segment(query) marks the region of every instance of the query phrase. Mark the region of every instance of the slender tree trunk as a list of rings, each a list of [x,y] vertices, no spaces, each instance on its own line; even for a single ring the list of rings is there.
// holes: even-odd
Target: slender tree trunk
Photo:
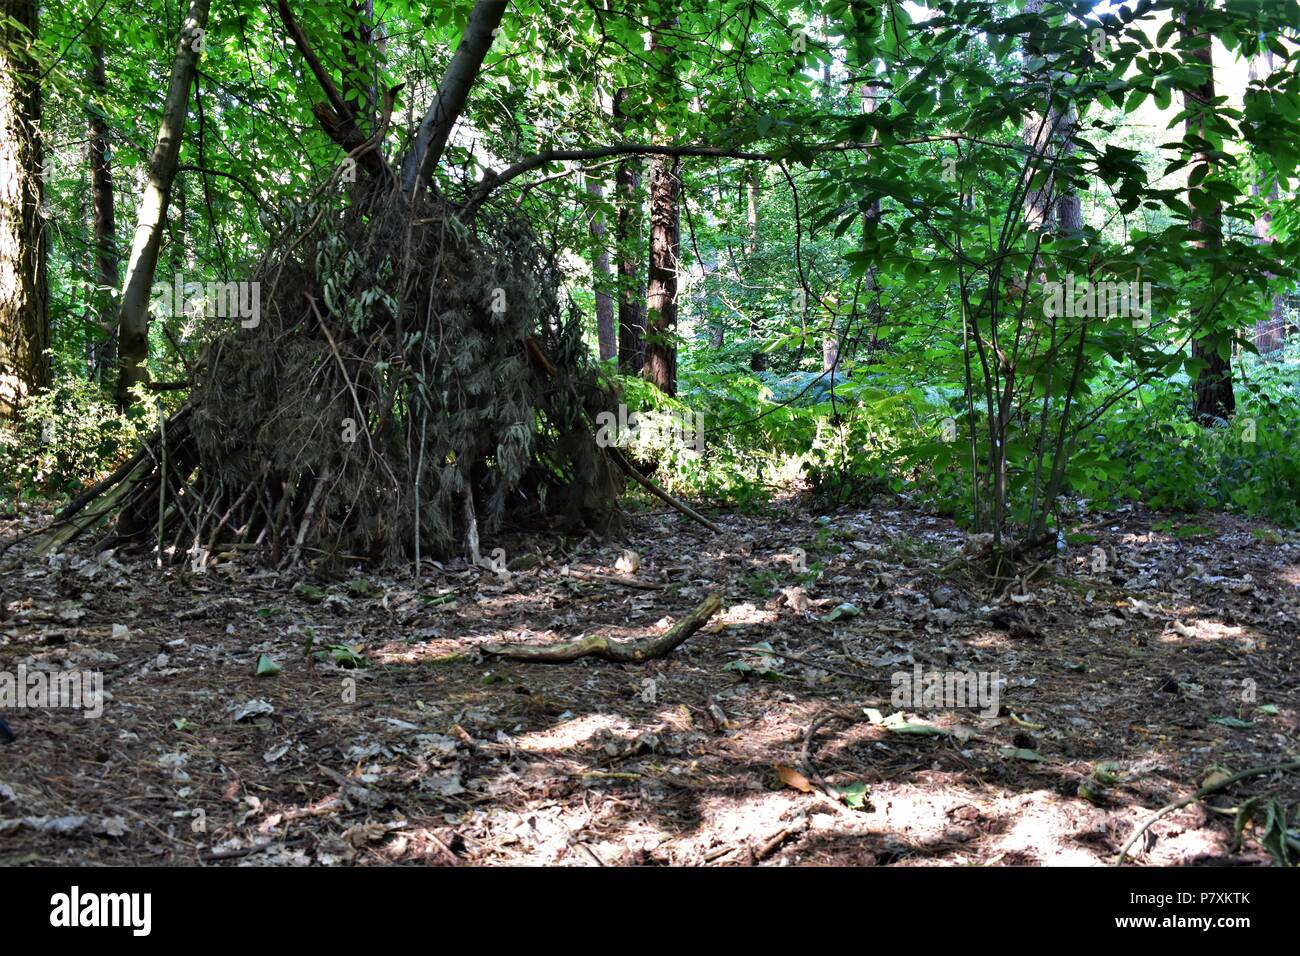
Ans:
[[[588,219],[592,248],[593,287],[595,298],[599,351],[602,362],[617,358],[617,336],[613,300],[610,290],[614,283],[609,250],[606,241],[607,232],[602,211],[592,209]],[[598,201],[604,200],[604,189],[598,180],[587,176],[586,185],[588,193]]]
[[[1075,139],[1078,127],[1078,114],[1072,98],[1068,96],[1070,79],[1062,78],[1059,82],[1064,86],[1067,97],[1064,106],[1051,110],[1048,120],[1050,124],[1053,168],[1052,179],[1052,192],[1055,198],[1054,213],[1057,233],[1062,236],[1082,229],[1081,198],[1060,167],[1067,162],[1075,150]]]
[[[722,311],[718,309],[716,287],[719,255],[716,245],[709,243],[700,254],[700,283],[697,299],[701,316],[707,317],[709,333],[709,346],[714,349],[720,349],[724,346],[726,324]],[[712,190],[706,189],[706,196],[710,202],[710,208],[706,208],[703,212],[705,223],[710,231],[710,237],[717,226],[717,218],[713,210],[718,208],[717,202],[722,197],[714,195]]]
[[[1025,205],[1026,221],[1034,230],[1068,233],[1082,229],[1081,199],[1059,171],[1059,166],[1071,155],[1078,124],[1077,112],[1072,102],[1067,101],[1064,108],[1050,103],[1045,115],[1033,114],[1024,127],[1024,141],[1029,148],[1040,155],[1040,162],[1048,167],[1048,174],[1040,189],[1026,192]],[[1045,0],[1026,0],[1024,13],[1044,15]],[[1036,44],[1027,43],[1027,54],[1037,54]],[[1065,85],[1067,78],[1061,77],[1056,83]],[[1048,56],[1049,68],[1056,56]]]
[[[822,349],[822,367],[823,373],[830,373],[832,377],[830,384],[833,386],[833,374],[839,363],[839,339],[833,327],[827,330],[823,338]],[[833,315],[830,320],[833,326]]]
[[[645,359],[641,375],[670,396],[676,392],[676,337],[678,302],[678,269],[680,253],[680,221],[678,204],[681,168],[671,157],[657,157],[652,166],[650,191],[651,213],[650,251],[647,290],[647,314]]]
[[[1270,313],[1266,318],[1256,320],[1254,334],[1254,344],[1260,355],[1276,359],[1284,345],[1284,325],[1283,298],[1279,293],[1271,297]],[[1275,173],[1266,197],[1269,204],[1255,218],[1253,230],[1256,244],[1270,244],[1274,239],[1271,233],[1273,213],[1270,205],[1278,201],[1279,191]],[[1264,79],[1273,72],[1275,56],[1271,50],[1265,50],[1249,61],[1248,76],[1251,82]],[[1263,176],[1252,183],[1251,192],[1256,197],[1263,195]]]
[[[1061,233],[1066,234],[1082,229],[1082,220],[1081,197],[1063,177],[1060,182],[1059,191],[1055,209],[1057,226]],[[1065,108],[1057,128],[1058,160],[1068,157],[1074,150],[1073,141],[1078,124],[1077,111],[1072,103]]]
[[[1044,164],[1048,169],[1048,175],[1039,190],[1027,191],[1024,204],[1026,221],[1033,230],[1063,234],[1082,229],[1081,199],[1059,170],[1059,166],[1072,154],[1078,123],[1077,112],[1072,102],[1067,101],[1064,108],[1050,103],[1045,115],[1032,114],[1024,128],[1024,143],[1039,156],[1038,164],[1027,173],[1032,177]],[[1044,0],[1026,0],[1025,13],[1043,15]],[[1027,54],[1037,54],[1036,44],[1027,43]],[[1061,78],[1057,83],[1065,83],[1067,79]],[[1055,56],[1048,58],[1049,66]]]
[[[112,382],[116,363],[115,295],[119,285],[119,255],[116,237],[115,198],[108,136],[109,131],[102,108],[107,96],[104,52],[102,45],[97,42],[90,45],[89,82],[96,99],[89,108],[89,156],[93,226],[94,271],[96,290],[93,299],[93,312],[97,328],[92,342],[91,375],[102,384]]]
[[[630,156],[618,163],[616,175],[616,197],[617,201],[616,242],[618,254],[619,291],[618,314],[618,351],[620,370],[627,375],[639,374],[645,359],[646,318],[645,314],[646,290],[640,279],[641,246],[643,225],[640,160]],[[621,88],[614,97],[613,112],[616,124],[620,130],[626,127],[627,119],[623,108],[629,92]]]
[[[828,319],[828,325],[822,340],[822,372],[831,374],[830,383],[834,387],[834,371],[839,364],[839,338],[835,325],[835,318],[832,314]],[[822,80],[822,92],[828,103],[832,100],[834,92],[832,82],[831,64],[829,60],[823,65]],[[823,33],[829,32],[829,17],[823,17]],[[867,97],[864,89],[863,102],[863,110],[867,112]],[[864,213],[864,230],[866,226],[866,218]]]
[[[0,5],[0,416],[13,417],[25,396],[50,383],[48,299],[42,177],[43,155],[40,136],[41,106],[39,67],[33,49],[38,30],[37,0],[4,0]]]
[[[1062,196],[1058,194],[1056,168],[1065,147],[1062,137],[1065,132],[1066,118],[1054,105],[1049,103],[1045,113],[1031,113],[1024,126],[1023,136],[1026,147],[1037,156],[1035,164],[1025,172],[1031,179],[1046,166],[1047,175],[1037,190],[1026,190],[1024,202],[1025,220],[1031,231],[1029,241],[1036,242],[1033,232],[1050,232],[1062,213]],[[1042,16],[1044,12],[1044,0],[1026,0],[1024,13]],[[1026,55],[1037,55],[1041,52],[1036,42],[1026,38]],[[1067,206],[1064,215],[1073,216],[1073,209]]]
[[[828,317],[828,324],[822,340],[822,372],[831,374],[829,384],[834,388],[834,372],[840,362],[838,333],[835,327],[835,318],[833,314]],[[834,89],[832,81],[831,61],[829,59],[823,64],[822,79],[822,93],[829,106],[834,101]],[[824,36],[829,33],[829,17],[824,15],[822,19],[822,28]],[[863,109],[867,110],[867,99],[864,90]],[[864,229],[866,225],[866,219],[864,214]]]
[[[750,164],[746,171],[745,189],[746,201],[747,240],[745,248],[746,256],[752,266],[761,249],[760,228],[760,171],[756,164]],[[767,354],[755,348],[750,355],[750,371],[759,372],[767,369]],[[758,342],[762,333],[758,313],[751,310],[750,327],[751,338]]]
[[[1229,358],[1219,353],[1219,334],[1210,334],[1192,340],[1191,355],[1205,363],[1197,372],[1194,384],[1194,412],[1199,421],[1208,425],[1215,418],[1226,419],[1235,411],[1235,402]],[[1184,105],[1189,114],[1184,124],[1187,138],[1201,137],[1203,122],[1200,114],[1215,98],[1215,89],[1211,43],[1191,50],[1190,57],[1205,66],[1204,83],[1184,93]],[[1197,248],[1213,248],[1221,243],[1221,206],[1218,200],[1210,200],[1203,186],[1189,186],[1188,195],[1194,217],[1188,226],[1203,237],[1195,243]],[[1199,0],[1183,15],[1181,33],[1186,41],[1190,41],[1200,33],[1200,15],[1206,8],[1204,0]],[[1213,165],[1207,148],[1197,151],[1190,175],[1212,173]],[[1197,331],[1210,318],[1200,314],[1200,308],[1191,309],[1192,328]]]
[[[701,290],[699,295],[700,309],[703,314],[710,317],[709,332],[709,346],[714,349],[721,349],[725,343],[725,322],[723,316],[717,311],[717,296],[712,290],[711,282],[715,281],[718,268],[718,255],[716,249],[711,249],[704,254],[705,258],[701,263]]]
[[[147,380],[150,291],[154,281],[170,198],[179,158],[190,90],[202,46],[202,33],[206,25],[209,0],[193,0],[179,37],[158,137],[151,158],[121,296],[118,321],[118,349],[119,367],[116,396],[119,406],[130,405],[132,387]]]
[[[82,268],[86,286],[92,290],[83,303],[82,316],[83,343],[85,364],[88,380],[95,382],[101,381],[97,373],[97,350],[100,344],[100,323],[95,307],[98,290],[92,287],[96,271],[96,253],[93,240],[94,232],[92,195],[89,187],[90,155],[90,145],[88,141],[85,145],[85,168],[79,177],[78,200],[78,215],[88,240],[78,255],[83,257]]]
[[[1269,317],[1256,320],[1254,332],[1254,344],[1260,355],[1276,360],[1285,344],[1283,298],[1280,294],[1275,294],[1271,297]],[[1260,244],[1270,244],[1275,240],[1270,231],[1273,215],[1271,210],[1266,209],[1257,216],[1254,223],[1254,231],[1255,241]],[[1272,182],[1267,198],[1271,202],[1276,202],[1279,194],[1276,178]],[[1256,182],[1252,187],[1253,194],[1260,195],[1261,191],[1260,183]]]
[[[721,349],[725,343],[725,326],[720,320],[714,322],[710,328],[709,343],[710,347],[714,349]]]
[[[441,80],[435,97],[422,120],[414,141],[403,160],[401,170],[401,187],[409,195],[413,194],[417,183],[428,183],[445,149],[455,123],[463,110],[509,0],[477,0],[471,10],[465,31]]]

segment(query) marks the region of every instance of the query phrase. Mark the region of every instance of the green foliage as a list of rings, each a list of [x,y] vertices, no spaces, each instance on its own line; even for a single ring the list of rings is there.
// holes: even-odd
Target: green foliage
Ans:
[[[732,376],[706,374],[695,377],[678,398],[670,398],[636,376],[620,376],[620,382],[629,412],[658,414],[664,427],[642,427],[629,434],[624,444],[636,460],[654,463],[656,477],[671,490],[701,497],[732,502],[743,509],[763,506],[779,486],[779,472],[800,440],[789,418],[771,417],[772,405],[761,398],[757,383]]]
[[[1194,422],[1186,405],[1185,390],[1171,384],[1152,389],[1139,400],[1135,398],[1102,419],[1094,436],[1072,463],[1071,490],[1102,503],[1123,499],[1140,500],[1155,508],[1190,513],[1206,509],[1233,511],[1290,526],[1300,526],[1300,399],[1291,394],[1261,389],[1244,393],[1235,419],[1206,429]]]
[[[53,388],[36,393],[25,402],[17,425],[0,426],[0,487],[5,495],[24,498],[55,497],[72,494],[99,478],[135,450],[141,440],[157,427],[157,412],[146,406],[127,415],[120,412],[94,383],[72,377],[61,379]]]
[[[746,576],[742,580],[746,587],[757,597],[765,599],[770,597],[782,588],[797,585],[810,585],[819,580],[823,572],[823,567],[819,562],[808,566],[806,570],[787,572],[770,568],[760,569]]]
[[[1300,153],[1295,1],[1193,5],[1189,0],[1147,0],[1105,8],[1048,1],[1041,16],[1015,4],[949,1],[814,4],[808,0],[702,0],[634,5],[523,1],[512,4],[470,100],[437,185],[451,201],[464,196],[490,161],[511,162],[547,147],[587,148],[634,141],[712,146],[720,155],[683,160],[678,397],[668,398],[634,376],[619,379],[628,410],[675,418],[679,427],[638,429],[618,442],[673,492],[748,509],[764,508],[789,489],[808,490],[823,507],[895,493],[939,509],[976,528],[1052,527],[1063,494],[1102,503],[1136,499],[1169,511],[1225,509],[1293,525],[1300,519],[1295,365],[1248,361],[1235,417],[1206,428],[1189,414],[1192,387],[1204,364],[1188,355],[1191,338],[1226,357],[1242,354],[1264,298],[1293,291],[1300,276],[1300,209],[1293,194]],[[11,494],[68,494],[104,472],[148,427],[117,415],[86,382],[85,353],[113,311],[95,282],[82,150],[87,111],[104,116],[115,144],[150,144],[158,129],[159,84],[174,46],[175,6],[148,2],[142,10],[71,0],[42,16],[50,239],[51,344],[58,388],[32,400],[20,426],[7,430],[0,477]],[[311,112],[322,98],[271,6],[240,0],[213,10],[160,261],[160,275],[182,270],[191,281],[246,278],[269,239],[353,198],[337,181],[322,189],[343,158]],[[365,105],[367,84],[404,85],[381,151],[398,156],[457,44],[470,5],[391,2],[378,9],[388,41],[357,45],[358,12],[351,4],[291,4],[347,102]],[[615,158],[540,169],[512,185],[508,201],[565,264],[558,279],[590,328],[594,289],[643,298],[643,287],[591,273],[584,261],[602,249],[645,267],[647,216],[614,188]],[[312,248],[324,312],[358,333],[392,300],[358,271],[362,248],[338,234]],[[1074,277],[1151,283],[1153,322],[1048,315],[1046,284]],[[150,367],[156,378],[185,379],[213,333],[173,318],[153,322]],[[1042,233],[1026,222],[1025,196],[1050,182],[1080,198],[1081,227]],[[1069,108],[1077,120],[1069,147],[1051,164],[1025,148],[1026,119]],[[1186,98],[1208,77],[1196,55],[1212,34],[1220,96],[1194,110],[1200,128],[1189,130]],[[501,461],[518,471],[528,429],[513,411],[499,424]],[[114,178],[130,184],[146,172],[148,149],[114,148]],[[108,96],[87,86],[90,39],[105,47]],[[1230,94],[1222,78],[1267,52],[1271,64]],[[384,388],[413,373],[385,355],[375,367]],[[477,388],[509,389],[511,376],[473,368]],[[118,251],[129,248],[131,213],[119,195]],[[823,342],[839,346],[835,378],[823,373]],[[1221,227],[1222,239],[1208,243],[1195,227],[1208,218]],[[593,239],[588,216],[601,214],[607,235]],[[1256,241],[1255,226],[1268,215],[1270,243]],[[619,213],[637,228],[617,243]],[[1191,14],[1196,37],[1178,25]],[[624,90],[620,117],[609,105]]]
[[[332,661],[340,667],[346,669],[357,669],[369,667],[369,660],[350,645],[335,644],[315,653],[316,658],[323,661]]]

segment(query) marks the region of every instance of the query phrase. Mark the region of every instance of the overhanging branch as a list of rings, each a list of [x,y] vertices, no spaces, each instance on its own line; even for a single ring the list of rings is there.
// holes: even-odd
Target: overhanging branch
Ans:
[[[422,119],[416,134],[401,165],[401,187],[408,196],[413,196],[418,185],[427,181],[445,149],[453,127],[464,108],[471,88],[477,78],[509,0],[476,0],[469,17],[465,31],[441,80],[433,101]]]
[[[518,177],[548,164],[567,161],[583,161],[623,155],[652,155],[674,157],[704,157],[737,159],[745,161],[776,163],[784,158],[771,153],[730,148],[695,145],[674,146],[638,143],[569,150],[549,148],[515,163],[498,172],[490,170],[486,173],[466,205],[466,216],[470,215],[497,189]],[[1013,145],[977,139],[961,134],[946,134],[891,142],[839,143],[809,147],[815,153],[866,151],[890,147],[918,145],[929,143],[964,141],[1000,148],[1017,148]]]
[[[351,154],[368,141],[356,123],[355,113],[342,96],[322,63],[315,53],[306,34],[296,20],[286,0],[278,0],[279,15],[297,47],[327,98],[328,103],[317,102],[311,109],[325,133],[337,144]],[[379,151],[371,149],[356,153],[357,160],[367,172],[376,175],[383,173],[387,165]]]

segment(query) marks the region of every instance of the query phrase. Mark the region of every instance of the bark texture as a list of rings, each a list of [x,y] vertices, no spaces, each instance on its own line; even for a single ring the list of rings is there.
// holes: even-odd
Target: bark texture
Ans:
[[[158,137],[151,157],[143,195],[140,204],[119,307],[117,348],[119,364],[116,395],[120,406],[130,405],[132,386],[148,380],[149,306],[170,199],[179,159],[190,90],[201,53],[210,0],[193,0],[179,36]]]
[[[25,396],[50,383],[48,301],[46,266],[46,234],[43,215],[42,146],[40,137],[41,103],[38,62],[32,52],[39,27],[36,0],[5,0],[0,7],[0,416],[13,417]]]
[[[1229,358],[1220,353],[1220,336],[1216,334],[1200,334],[1211,319],[1200,308],[1192,307],[1191,317],[1194,334],[1191,347],[1191,355],[1205,363],[1197,372],[1194,384],[1194,413],[1198,420],[1207,424],[1216,419],[1226,419],[1236,410]],[[1211,44],[1207,42],[1192,50],[1189,57],[1205,67],[1203,82],[1184,93],[1184,105],[1188,113],[1185,123],[1185,134],[1189,140],[1201,138],[1203,125],[1201,114],[1215,98],[1215,87]],[[1203,186],[1189,186],[1188,197],[1193,213],[1189,228],[1200,236],[1194,243],[1198,248],[1214,247],[1222,243],[1221,204],[1210,196]],[[1181,21],[1181,30],[1184,40],[1189,42],[1202,34],[1199,24],[1199,15],[1205,8],[1204,2],[1198,2],[1190,8]],[[1214,170],[1208,143],[1205,148],[1197,150],[1191,169],[1191,175],[1209,174]]]
[[[650,188],[651,210],[650,252],[647,289],[647,313],[645,359],[641,375],[668,395],[676,394],[676,338],[678,305],[678,267],[680,252],[680,220],[678,202],[680,190],[680,166],[667,157],[658,157],[653,163]]]
[[[94,336],[91,346],[90,369],[93,378],[102,383],[112,382],[116,364],[116,321],[115,298],[120,282],[119,254],[116,237],[115,199],[108,126],[102,109],[107,93],[104,50],[99,42],[90,45],[89,80],[98,100],[89,107],[89,154],[96,291],[94,298],[94,317],[97,328],[91,331]]]

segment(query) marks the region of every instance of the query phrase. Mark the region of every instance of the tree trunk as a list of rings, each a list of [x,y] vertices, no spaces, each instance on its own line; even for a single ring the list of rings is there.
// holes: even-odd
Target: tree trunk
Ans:
[[[131,387],[147,380],[150,289],[153,285],[172,187],[178,164],[190,90],[202,46],[202,35],[208,15],[209,0],[193,0],[180,34],[158,137],[151,158],[144,192],[139,208],[134,236],[121,296],[118,321],[118,351],[119,367],[116,396],[118,404],[124,408],[131,403]]]
[[[676,391],[676,340],[678,305],[678,270],[680,254],[680,215],[679,204],[681,167],[678,159],[659,155],[652,161],[650,183],[650,226],[645,358],[640,374],[666,394],[673,395]],[[661,41],[661,32],[655,31],[650,49],[661,77],[673,77],[675,53],[672,47]],[[663,30],[676,29],[678,22],[674,16],[659,24]]]
[[[645,361],[642,370],[642,376],[668,395],[676,393],[676,336],[678,304],[678,268],[680,249],[680,223],[678,201],[680,186],[680,166],[671,157],[657,157],[652,166],[650,191],[651,213],[650,251],[647,290],[647,309]]]
[[[40,136],[41,106],[39,65],[32,51],[39,26],[36,0],[5,0],[0,9],[0,416],[13,417],[25,396],[50,383],[48,303],[42,172],[43,157]]]
[[[645,311],[646,291],[640,280],[640,248],[643,225],[640,162],[638,158],[630,156],[618,163],[616,174],[616,197],[617,201],[616,240],[618,251],[619,292],[618,315],[618,351],[620,370],[627,375],[639,374],[644,363],[646,323]],[[623,108],[628,96],[627,88],[621,88],[614,97],[613,112],[617,127],[623,129],[628,121]]]
[[[1075,139],[1078,127],[1078,114],[1073,100],[1069,99],[1061,109],[1053,111],[1049,118],[1051,125],[1054,163],[1056,167],[1053,171],[1053,185],[1056,199],[1054,213],[1058,235],[1066,235],[1082,229],[1081,198],[1067,177],[1059,172],[1059,167],[1075,152]]]
[[[1271,299],[1269,316],[1256,321],[1254,332],[1254,344],[1261,356],[1277,359],[1284,344],[1284,326],[1283,297],[1279,294],[1274,294]],[[1274,53],[1270,50],[1265,50],[1249,61],[1248,76],[1250,82],[1265,79],[1274,69]],[[1270,206],[1265,206],[1255,218],[1253,230],[1256,244],[1268,244],[1274,241],[1271,231],[1273,213]],[[1279,196],[1278,182],[1275,173],[1266,197],[1269,204],[1275,203]],[[1251,192],[1256,197],[1263,195],[1261,178],[1252,183]]]
[[[746,258],[752,261],[760,252],[760,229],[759,214],[760,192],[760,171],[756,165],[752,164],[748,167],[745,188],[746,192],[747,240],[745,248]],[[754,372],[764,371],[767,367],[767,354],[757,349],[750,354],[750,369]],[[756,341],[761,337],[761,330],[758,313],[751,310],[750,327],[750,335]]]
[[[1285,344],[1284,328],[1285,320],[1282,295],[1276,293],[1271,297],[1269,317],[1256,320],[1254,332],[1254,344],[1261,356],[1277,361]],[[1271,234],[1272,210],[1266,210],[1257,216],[1254,225],[1255,242],[1262,244],[1273,243],[1274,238]],[[1277,201],[1279,193],[1275,178],[1268,194],[1269,201]],[[1252,187],[1253,194],[1260,195],[1260,185],[1257,181]]]
[[[609,361],[617,358],[617,336],[613,300],[610,290],[613,280],[609,250],[606,243],[607,230],[604,223],[604,214],[593,208],[588,218],[592,247],[593,286],[595,298],[599,351],[601,361]],[[604,200],[604,189],[598,180],[588,177],[586,183],[587,192],[598,201]]]
[[[1048,175],[1038,190],[1027,190],[1024,203],[1027,223],[1033,231],[1071,231],[1081,228],[1081,206],[1079,198],[1070,188],[1058,181],[1057,166],[1071,150],[1071,143],[1078,119],[1072,105],[1063,111],[1050,103],[1045,114],[1031,114],[1024,128],[1024,142],[1048,167]],[[1024,13],[1043,16],[1044,0],[1026,0]],[[1026,54],[1037,54],[1036,43],[1026,42]],[[1032,178],[1039,169],[1035,166],[1025,173]]]
[[[401,173],[402,189],[410,196],[418,183],[428,182],[445,149],[454,125],[464,108],[471,88],[478,75],[509,0],[476,0],[469,17],[465,31],[441,80],[435,97],[422,120],[414,140],[402,162]]]
[[[116,343],[114,298],[120,282],[119,259],[116,237],[115,202],[107,123],[102,107],[107,97],[104,50],[100,42],[90,44],[89,82],[96,98],[89,108],[89,157],[93,219],[94,272],[96,285],[93,313],[98,329],[92,344],[91,373],[94,379],[104,384],[112,382],[116,363]]]
[[[1082,230],[1082,221],[1081,198],[1070,183],[1063,177],[1060,182],[1055,212],[1057,227],[1061,234],[1068,234]],[[1078,123],[1077,112],[1072,102],[1065,107],[1056,128],[1055,139],[1058,147],[1057,151],[1058,163],[1070,155],[1074,150],[1074,138]]]
[[[1215,418],[1226,419],[1235,411],[1235,401],[1229,359],[1219,353],[1219,334],[1211,334],[1192,338],[1191,355],[1206,364],[1197,371],[1194,386],[1194,411],[1197,420],[1207,425]],[[1188,113],[1185,123],[1185,134],[1189,139],[1201,137],[1203,123],[1200,114],[1214,100],[1215,92],[1211,44],[1207,43],[1190,51],[1190,58],[1205,66],[1205,82],[1184,94],[1184,106]],[[1221,243],[1221,206],[1218,200],[1207,200],[1204,186],[1189,186],[1188,197],[1194,217],[1189,224],[1190,229],[1204,237],[1195,243],[1196,248],[1213,248]],[[1199,32],[1200,15],[1205,9],[1204,0],[1198,0],[1183,17],[1179,28],[1185,41],[1191,41]],[[1214,170],[1208,147],[1198,151],[1189,173],[1194,177],[1200,172],[1207,175]],[[1190,315],[1193,329],[1197,331],[1210,317],[1202,315],[1199,308],[1193,307]]]
[[[700,253],[700,280],[697,298],[700,314],[708,322],[709,336],[708,340],[711,348],[720,349],[724,346],[726,323],[722,312],[718,307],[718,297],[716,291],[716,283],[718,279],[718,248],[710,242]],[[717,218],[713,210],[718,208],[717,203],[721,198],[720,194],[716,196],[710,190],[706,190],[706,196],[710,202],[710,207],[703,210],[705,224],[712,235],[717,226]]]
[[[833,374],[839,363],[839,342],[838,337],[833,327],[834,317],[830,319],[831,326],[824,335],[822,349],[822,367],[823,373],[830,373],[832,377],[829,384],[833,387],[834,383]]]

